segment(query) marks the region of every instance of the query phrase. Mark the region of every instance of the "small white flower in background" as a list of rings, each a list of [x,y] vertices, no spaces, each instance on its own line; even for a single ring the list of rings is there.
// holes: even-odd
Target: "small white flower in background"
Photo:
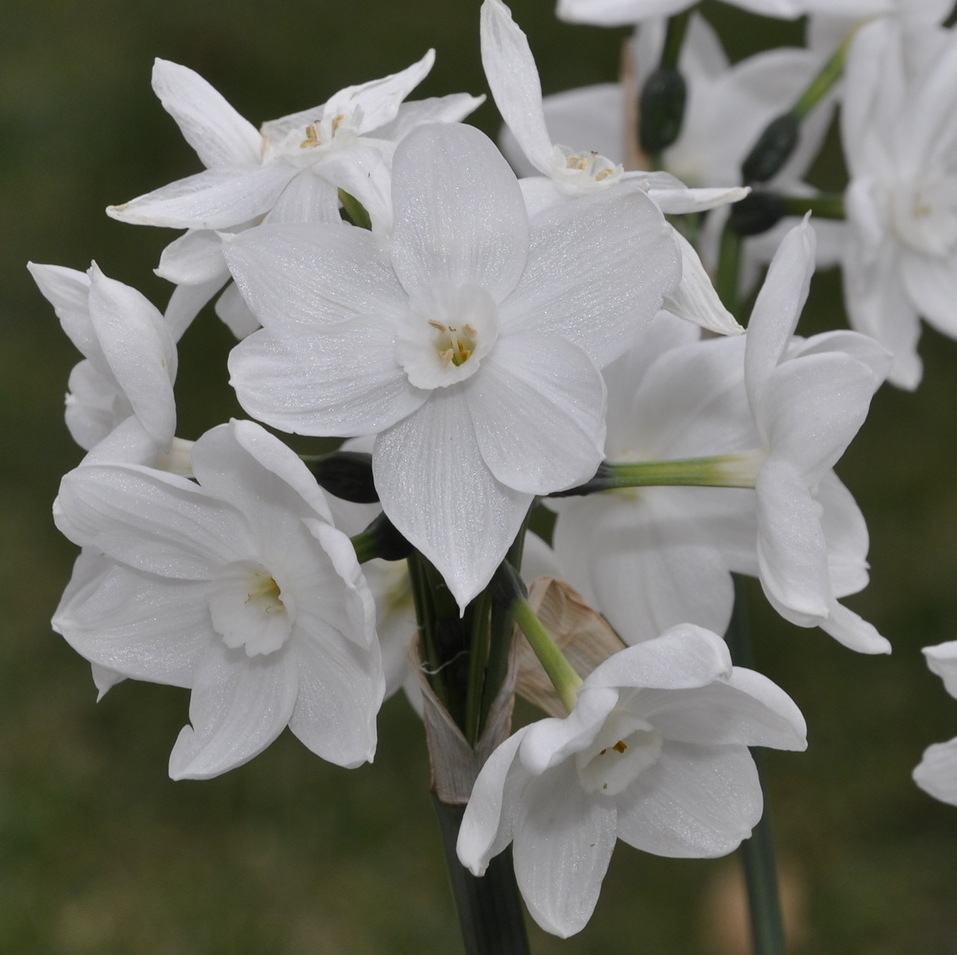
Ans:
[[[558,17],[572,22],[586,23],[604,26],[628,26],[654,17],[669,16],[696,5],[697,0],[559,0],[557,10]],[[793,19],[817,11],[843,16],[859,18],[884,14],[894,6],[894,0],[726,0],[729,4],[762,16],[774,18]]]
[[[733,851],[761,818],[763,799],[749,745],[803,751],[806,727],[798,708],[780,688],[754,671],[732,666],[725,642],[715,634],[693,625],[680,625],[657,638],[614,654],[586,677],[573,712],[564,719],[548,718],[520,729],[494,751],[477,778],[462,822],[457,849],[460,860],[476,875],[483,874],[491,858],[511,844],[518,886],[534,920],[547,931],[565,938],[583,929],[592,913],[617,839],[641,850],[668,857],[714,857]]]
[[[428,73],[435,59],[431,50],[419,62],[396,74],[338,91],[323,105],[268,122],[258,132],[205,80],[189,68],[157,58],[153,71],[153,89],[207,169],[108,210],[109,215],[126,222],[191,230],[165,249],[157,273],[178,286],[171,305],[178,335],[230,278],[222,256],[222,240],[214,231],[240,231],[261,221],[306,221],[339,222],[338,188],[356,197],[370,213],[374,229],[387,229],[392,218],[389,197],[389,162],[394,143],[420,122],[457,122],[473,111],[484,99],[461,93],[409,103],[402,101]],[[217,303],[217,312],[239,339],[257,328],[239,294],[229,287]]]
[[[847,67],[845,102],[842,111],[842,136],[850,177],[845,199],[849,228],[843,263],[845,302],[852,326],[878,339],[895,357],[888,380],[910,390],[919,384],[923,370],[917,351],[921,316],[944,334],[957,339],[954,303],[957,299],[957,110],[957,34],[932,28],[907,35],[894,21],[882,21],[862,28],[852,46]]]
[[[66,423],[74,440],[86,451],[95,450],[96,456],[158,466],[172,464],[176,415],[173,389],[177,368],[176,344],[163,315],[139,292],[104,275],[94,263],[86,273],[58,266],[31,263],[27,266],[44,297],[53,305],[64,331],[85,358],[71,371],[66,406]]]
[[[957,806],[957,738],[946,743],[934,744],[927,748],[920,763],[913,771],[913,779],[927,793],[944,802]],[[957,698],[957,641],[951,641],[924,648],[923,652],[930,670],[942,678],[945,688],[950,695]]]
[[[393,167],[394,228],[388,242],[362,229],[322,226],[273,225],[241,233],[225,250],[234,278],[264,328],[238,345],[230,357],[231,379],[241,403],[251,415],[282,430],[313,435],[377,434],[372,455],[375,481],[384,510],[397,529],[439,569],[462,608],[486,585],[514,539],[534,496],[580,484],[593,475],[603,455],[605,394],[600,368],[624,352],[679,278],[678,256],[665,219],[642,190],[597,195],[549,209],[529,220],[516,178],[492,143],[474,128],[447,124],[418,127],[397,146]]]
[[[495,102],[525,157],[542,176],[523,179],[521,183],[527,206],[532,214],[555,203],[626,183],[639,184],[665,214],[699,212],[741,199],[748,191],[740,188],[689,189],[667,173],[624,170],[622,166],[595,152],[577,152],[568,146],[552,144],[547,128],[538,72],[525,34],[514,22],[507,6],[499,0],[485,0],[481,12],[482,61]],[[721,304],[694,248],[676,230],[674,237],[682,257],[682,279],[676,291],[666,297],[664,306],[673,313],[720,334],[737,334],[744,331]]]
[[[824,333],[801,343],[791,338],[808,293],[814,266],[814,233],[806,221],[787,235],[771,264],[748,325],[745,359],[745,385],[755,424],[766,453],[756,477],[758,527],[757,570],[766,596],[780,614],[798,626],[818,626],[852,649],[867,653],[889,652],[889,644],[867,623],[835,599],[857,590],[866,584],[867,531],[856,503],[831,470],[865,420],[871,399],[889,367],[886,352],[869,337],[851,332]]]
[[[293,452],[253,422],[233,422],[206,433],[193,447],[193,466],[199,485],[176,475],[132,465],[82,465],[64,477],[54,511],[60,531],[84,548],[53,621],[54,629],[95,666],[101,691],[121,676],[191,688],[189,723],[179,735],[169,760],[172,778],[210,778],[246,762],[270,744],[286,726],[316,755],[348,768],[372,759],[376,741],[375,718],[385,690],[372,601],[349,538],[333,527],[326,500],[306,467]]]

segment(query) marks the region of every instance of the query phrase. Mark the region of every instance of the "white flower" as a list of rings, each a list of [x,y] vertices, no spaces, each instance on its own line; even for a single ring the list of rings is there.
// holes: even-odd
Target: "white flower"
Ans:
[[[944,802],[957,806],[957,738],[945,743],[934,744],[927,748],[920,763],[913,771],[913,779],[927,793]],[[957,699],[957,640],[923,648],[929,669],[942,678],[948,693]]]
[[[96,448],[105,456],[104,442],[108,439],[113,458],[158,465],[157,456],[167,455],[173,445],[176,419],[173,389],[177,367],[176,345],[163,315],[137,291],[104,275],[94,263],[86,273],[62,267],[30,263],[28,267],[42,294],[52,303],[64,331],[85,357],[71,372],[66,405],[66,421],[72,437],[86,451]]]
[[[592,913],[617,838],[643,851],[671,857],[711,857],[729,853],[747,836],[762,814],[762,793],[749,747],[759,745],[792,750],[804,750],[806,726],[798,708],[782,690],[758,673],[733,666],[726,646],[719,636],[693,625],[680,625],[657,638],[614,654],[584,679],[574,711],[564,719],[548,718],[521,729],[494,751],[477,778],[461,826],[457,849],[460,860],[476,875],[483,874],[491,858],[512,843],[516,878],[532,917],[547,931],[565,937],[582,930]]]
[[[553,144],[549,138],[537,69],[526,38],[501,0],[484,0],[481,13],[482,61],[495,102],[525,157],[542,176],[521,181],[527,205],[533,213],[552,204],[628,182],[641,185],[665,214],[704,211],[742,198],[748,190],[739,188],[689,189],[669,174],[629,171],[596,152],[578,152],[567,146]],[[682,258],[682,280],[677,290],[666,298],[665,307],[676,314],[720,334],[738,334],[743,330],[721,303],[693,247],[676,231],[675,236]]]
[[[210,431],[196,442],[192,461],[199,485],[181,477],[134,465],[83,465],[64,477],[55,509],[59,529],[84,549],[54,619],[53,625],[79,653],[110,674],[191,688],[190,725],[183,728],[172,751],[169,768],[172,778],[209,778],[245,762],[263,750],[287,726],[310,750],[333,763],[352,767],[372,758],[376,746],[375,718],[384,691],[372,600],[348,538],[332,526],[326,500],[298,456],[252,422],[233,422]]]
[[[669,16],[696,5],[696,0],[559,0],[557,11],[559,17],[568,21],[608,26],[631,25],[654,17]],[[892,0],[727,0],[733,5],[758,15],[776,18],[793,19],[815,11],[859,18],[885,13],[892,5]]]
[[[758,526],[757,569],[767,598],[783,617],[801,626],[819,626],[841,642],[861,652],[889,652],[889,643],[863,620],[835,599],[861,588],[866,581],[867,531],[854,500],[831,470],[865,420],[870,401],[886,374],[887,354],[868,337],[850,332],[833,332],[792,344],[791,337],[807,296],[814,265],[814,233],[806,221],[787,234],[770,267],[749,321],[745,357],[745,384],[755,424],[766,453],[756,477]]]
[[[848,62],[845,104],[842,113],[842,136],[851,179],[845,198],[850,231],[843,263],[846,306],[853,326],[879,340],[895,357],[889,380],[902,387],[915,388],[923,374],[917,351],[921,316],[949,337],[957,337],[957,126],[957,37],[950,31],[928,29],[908,38],[892,20],[863,27],[853,44]],[[907,60],[920,66],[913,76],[905,61],[905,43],[913,45]]]
[[[420,61],[400,73],[341,90],[322,105],[263,124],[261,133],[241,117],[211,85],[188,68],[158,59],[153,69],[153,87],[207,170],[107,210],[112,217],[128,222],[192,229],[231,229],[249,223],[279,206],[279,220],[305,221],[312,212],[327,220],[337,210],[336,187],[342,188],[362,201],[373,216],[388,210],[387,157],[392,144],[386,139],[368,135],[386,130],[396,120],[403,100],[428,73],[435,58],[431,50]],[[417,104],[414,121],[425,122],[467,115],[481,101],[464,95]]]
[[[727,628],[733,603],[731,568],[743,562],[739,552],[753,554],[756,534],[753,492],[746,489],[662,486],[624,489],[547,502],[559,513],[553,541],[566,578],[605,616],[625,643],[632,644],[654,637],[678,622],[691,622],[721,633]],[[742,382],[743,339],[700,340],[694,329],[662,313],[648,328],[634,348],[604,371],[609,395],[605,459],[612,463],[680,460],[746,450],[757,444]]]
[[[420,122],[457,122],[475,109],[484,98],[458,94],[403,104],[403,100],[428,73],[435,59],[431,50],[419,62],[397,74],[341,90],[321,106],[268,122],[258,132],[204,78],[183,66],[157,58],[153,71],[153,89],[207,169],[106,211],[124,222],[190,229],[164,251],[157,273],[178,286],[170,307],[179,334],[228,280],[219,231],[240,231],[261,221],[339,222],[338,188],[356,197],[370,213],[374,228],[388,230],[392,218],[389,197],[389,161],[394,143]],[[239,339],[258,327],[239,295],[230,286],[217,302],[216,311]]]
[[[491,142],[476,130],[455,124],[417,127],[396,148],[393,170],[394,230],[387,245],[366,230],[319,226],[267,226],[236,236],[225,253],[236,281],[264,328],[236,347],[229,366],[239,400],[250,414],[283,430],[316,435],[377,434],[372,457],[375,481],[385,513],[405,537],[437,566],[462,608],[485,586],[513,539],[534,496],[583,482],[595,472],[603,453],[605,392],[599,369],[624,351],[678,279],[678,257],[662,215],[640,189],[612,196],[602,194],[548,210],[529,220],[516,179]]]

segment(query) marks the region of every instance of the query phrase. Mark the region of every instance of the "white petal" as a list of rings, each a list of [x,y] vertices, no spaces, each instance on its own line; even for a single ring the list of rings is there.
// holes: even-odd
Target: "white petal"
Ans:
[[[228,271],[223,256],[223,240],[218,233],[208,230],[190,230],[168,245],[162,252],[159,265],[155,271],[157,275],[175,284],[195,285],[217,279],[223,285],[228,278]]]
[[[491,858],[500,853],[512,839],[514,832],[514,822],[522,792],[530,777],[527,770],[515,758],[528,727],[524,727],[509,737],[494,750],[482,767],[476,779],[460,826],[456,849],[459,860],[476,876],[483,875]]]
[[[666,741],[658,763],[638,777],[636,784],[619,797],[618,835],[621,840],[638,849],[667,857],[684,858],[707,858],[728,854],[747,838],[762,815],[763,801],[759,780],[752,758],[744,746],[709,747]]]
[[[640,188],[619,188],[548,208],[533,219],[528,264],[517,288],[502,305],[502,322],[509,332],[547,330],[579,345],[601,368],[625,351],[641,328],[656,315],[664,295],[674,288],[680,277],[680,261],[672,230],[653,203]]]
[[[339,212],[339,202],[336,188],[318,175],[318,168],[324,168],[325,163],[302,171],[290,180],[263,221],[267,223],[317,223],[322,222],[334,225],[343,224]]]
[[[771,264],[754,306],[748,328],[745,361],[745,378],[749,401],[753,409],[759,408],[767,380],[782,359],[807,297],[815,263],[814,256],[815,240],[813,231],[806,221],[790,231],[782,242]]]
[[[239,288],[253,312],[264,326],[276,334],[299,333],[304,329],[319,329],[336,322],[362,315],[391,316],[404,306],[406,297],[381,249],[378,240],[367,231],[346,225],[280,223],[262,226],[245,232],[230,240],[224,250],[226,260]]]
[[[241,164],[258,165],[261,146],[261,136],[254,126],[242,117],[207,81],[188,68],[162,59],[155,59],[152,76],[153,88],[165,109],[173,116],[186,140],[193,148],[205,166],[210,167]]]
[[[437,567],[462,609],[484,588],[514,540],[534,496],[513,490],[496,481],[481,457],[466,404],[454,386],[444,393],[433,392],[426,403],[417,411],[378,436],[373,454],[374,479],[384,510],[399,531]]]
[[[172,779],[208,779],[243,764],[265,749],[288,724],[298,694],[298,678],[294,658],[287,651],[251,658],[241,650],[230,650],[220,641],[214,641],[196,672],[191,695],[189,713],[190,723],[181,730],[170,756],[169,773]]]
[[[635,501],[616,495],[597,495],[561,510],[556,527],[554,543],[568,580],[592,601],[626,643],[633,644],[657,637],[667,628],[686,621],[722,633],[729,622],[734,595],[729,568],[717,545],[712,544],[708,530],[702,528],[690,489],[648,488]]]
[[[833,472],[827,472],[819,481],[815,496],[822,507],[822,524],[828,548],[828,558],[832,589],[836,598],[861,591],[867,584],[869,579],[867,557],[869,538],[864,517],[850,492]]]
[[[726,335],[744,334],[744,329],[723,305],[697,253],[688,241],[675,229],[675,236],[681,256],[682,268],[681,280],[676,289],[665,297],[663,307],[675,315],[716,333]]]
[[[222,565],[255,552],[244,520],[234,508],[202,491],[195,483],[174,475],[135,466],[83,465],[64,476],[53,512],[58,528],[78,545],[94,547],[128,566],[167,577],[197,580],[207,579]]]
[[[778,749],[803,751],[807,745],[805,720],[793,700],[773,682],[752,670],[736,667],[729,678],[716,681],[708,686],[684,692],[658,690],[642,692],[632,703],[637,713],[653,725],[665,739],[705,746],[736,744],[772,747]]]
[[[300,457],[281,441],[254,422],[234,420],[206,432],[194,445],[192,455],[194,473],[205,490],[232,504],[245,515],[253,527],[259,527],[257,535],[261,540],[270,526],[282,523],[281,513],[288,512],[303,517],[319,517],[330,523],[332,518],[325,495]]]
[[[175,182],[116,206],[107,207],[107,215],[127,223],[191,229],[224,229],[237,226],[267,212],[277,200],[296,170],[283,162],[272,162],[260,167],[226,166],[208,170]]]
[[[487,289],[498,302],[516,286],[525,265],[528,245],[528,219],[517,180],[492,142],[475,128],[449,124],[434,124],[415,128],[396,148],[393,163],[394,228],[392,242],[392,263],[401,282],[409,293],[443,278],[456,285],[474,284]]]
[[[105,358],[116,380],[144,428],[158,444],[168,444],[175,433],[176,416],[172,382],[175,378],[177,366],[176,348],[162,316],[139,292],[119,282],[106,278],[94,264],[91,268],[90,307],[91,320]]]
[[[199,313],[222,287],[224,281],[228,281],[228,274],[221,278],[217,277],[199,285],[179,285],[172,292],[164,314],[167,327],[174,341],[178,341]]]
[[[325,105],[324,113],[328,115],[357,113],[362,117],[359,132],[366,133],[375,130],[394,119],[402,102],[430,71],[435,59],[435,51],[430,49],[420,60],[400,72],[362,84],[345,88],[333,95]]]
[[[494,352],[464,389],[481,455],[497,480],[514,489],[535,494],[544,494],[583,483],[593,476],[603,458],[605,387],[600,371],[581,349],[553,335],[522,333],[499,339]]]
[[[766,437],[771,454],[790,463],[804,475],[806,483],[813,487],[824,473],[838,461],[865,420],[871,397],[879,384],[870,367],[839,353],[806,356],[783,363],[767,381],[756,416],[762,431]]]
[[[480,16],[481,42],[483,67],[496,105],[527,159],[539,172],[548,175],[551,167],[552,141],[546,128],[539,75],[525,34],[514,22],[510,11],[501,0],[484,0]]]
[[[282,430],[301,434],[345,436],[378,432],[415,411],[430,394],[413,387],[395,358],[392,329],[379,318],[364,316],[334,324],[317,335],[303,333],[287,338],[275,338],[264,329],[254,333],[234,348],[229,357],[230,380],[244,409],[252,416]]]
[[[952,805],[957,805],[957,738],[946,743],[932,745],[927,748],[920,763],[913,771],[913,777],[918,786],[935,798]]]
[[[902,252],[901,263],[901,272],[904,284],[917,309],[931,325],[949,337],[957,337],[957,320],[953,302],[957,301],[957,260],[956,256],[940,257],[919,253],[905,248]]]
[[[400,106],[395,119],[384,126],[378,127],[375,132],[376,138],[397,142],[403,138],[415,127],[427,123],[447,123],[460,122],[477,109],[485,100],[485,95],[475,96],[462,93],[405,102]]]
[[[360,140],[347,148],[335,150],[320,164],[315,167],[317,176],[322,177],[338,189],[342,189],[361,203],[369,215],[373,232],[379,235],[388,235],[392,228],[391,165],[392,145],[387,143]],[[335,209],[338,217],[338,202]]]
[[[803,476],[790,463],[774,458],[767,458],[756,482],[759,530],[757,554],[762,585],[769,597],[798,612],[823,617],[827,615],[831,594],[826,545],[821,524],[820,506],[812,497]]]
[[[957,699],[957,640],[923,648],[924,653],[929,669],[943,680],[946,689],[949,694]]]
[[[874,626],[849,609],[840,604],[836,600],[832,600],[829,606],[827,617],[823,620],[815,621],[820,628],[845,646],[857,652],[873,654],[891,652],[891,645],[884,637],[880,635]]]
[[[230,282],[216,301],[214,309],[216,315],[227,327],[236,339],[241,341],[262,327],[260,323],[251,310],[234,282]]]
[[[588,796],[579,785],[573,764],[567,764],[558,771],[533,781],[526,792],[522,812],[517,823],[513,848],[513,859],[517,882],[530,914],[541,927],[553,934],[566,938],[584,928],[595,907],[616,840],[616,815],[614,807]]]
[[[181,581],[168,581],[124,567],[85,550],[77,560],[73,575],[53,618],[53,626],[77,652],[92,662],[126,677],[186,687],[191,686],[194,669],[211,641],[218,638],[211,630],[208,611],[204,598],[204,584]]]
[[[726,645],[722,639],[712,632],[691,624],[680,624],[670,628],[659,637],[622,650],[597,667],[588,677],[585,684],[587,688],[616,687],[628,688],[637,687],[675,690],[705,686],[717,678],[731,674],[731,659]]]
[[[570,22],[585,23],[603,26],[630,26],[649,18],[669,15],[692,5],[693,0],[559,0],[557,14],[559,18]]]
[[[344,640],[334,631],[327,627],[311,629],[308,634],[299,627],[293,637],[299,689],[298,698],[289,723],[291,730],[310,750],[329,762],[349,768],[372,761],[376,747],[376,716],[383,697],[384,682],[378,645],[375,641],[368,650],[361,649],[351,640]]]
[[[89,299],[90,277],[85,273],[59,266],[38,264],[31,262],[26,266],[42,294],[52,305],[64,331],[80,352],[87,358],[100,351],[89,315]]]

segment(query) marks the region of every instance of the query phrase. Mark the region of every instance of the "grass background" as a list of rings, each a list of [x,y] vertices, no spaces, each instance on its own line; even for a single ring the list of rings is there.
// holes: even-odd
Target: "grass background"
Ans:
[[[80,460],[62,422],[62,398],[76,355],[23,268],[28,259],[84,269],[94,257],[107,274],[138,287],[162,307],[169,289],[149,271],[173,233],[122,225],[105,218],[104,207],[198,170],[198,163],[150,92],[149,73],[154,55],[185,63],[200,72],[254,123],[322,102],[335,89],[401,69],[435,45],[439,60],[418,95],[485,91],[478,49],[478,0],[370,0],[254,3],[249,0],[6,0],[0,43],[0,276],[0,607],[0,953],[388,953],[457,952],[457,930],[427,789],[428,773],[419,724],[401,699],[385,705],[376,764],[350,773],[321,763],[287,734],[252,763],[211,782],[174,784],[165,776],[169,749],[187,716],[187,693],[130,681],[97,704],[87,665],[50,631],[48,621],[69,574],[75,550],[55,532],[49,515],[59,476]],[[795,630],[768,612],[753,588],[758,666],[791,693],[808,717],[810,749],[805,755],[770,754],[768,787],[782,862],[797,906],[797,952],[838,954],[957,953],[957,809],[937,804],[914,787],[908,776],[925,746],[957,734],[957,705],[925,667],[919,647],[957,637],[957,487],[955,468],[957,345],[927,331],[922,344],[927,374],[918,394],[882,390],[864,430],[838,469],[869,517],[873,584],[851,603],[893,641],[892,658],[857,657],[817,631]],[[563,943],[532,929],[534,952],[716,953],[738,951],[726,936],[735,914],[736,860],[677,862],[618,848],[594,919],[580,936]],[[530,35],[547,92],[614,78],[621,32],[558,25],[546,0],[514,0],[515,17]],[[184,338],[178,389],[181,435],[189,438],[239,412],[225,385],[229,334],[209,316]],[[801,328],[808,333],[842,323],[837,276],[819,276]],[[725,7],[706,5],[739,48],[797,35],[795,25],[764,23],[760,34]],[[498,119],[487,104],[474,121],[491,133]]]

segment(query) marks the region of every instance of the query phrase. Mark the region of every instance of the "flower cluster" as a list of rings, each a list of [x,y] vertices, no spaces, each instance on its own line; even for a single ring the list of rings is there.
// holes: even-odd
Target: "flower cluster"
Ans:
[[[205,169],[107,210],[120,221],[185,230],[165,248],[157,272],[174,286],[164,312],[101,272],[31,264],[32,275],[84,358],[70,377],[66,424],[87,456],[63,480],[54,509],[58,528],[82,549],[52,625],[90,663],[101,694],[126,677],[190,688],[189,718],[169,758],[173,778],[213,777],[254,757],[287,727],[316,755],[349,768],[373,758],[381,700],[404,684],[411,699],[445,711],[470,754],[492,752],[475,779],[458,842],[459,860],[477,876],[512,842],[519,885],[535,921],[560,936],[579,931],[591,916],[615,840],[664,856],[712,856],[732,851],[761,818],[762,794],[748,746],[803,749],[805,721],[787,694],[760,674],[733,664],[724,639],[733,605],[732,574],[756,576],[772,608],[797,627],[818,627],[855,652],[888,653],[889,642],[841,601],[868,583],[866,522],[835,470],[883,381],[916,387],[918,316],[956,335],[957,175],[953,149],[957,48],[940,3],[743,1],[756,14],[812,18],[809,49],[769,51],[731,66],[712,27],[677,0],[562,0],[559,15],[596,24],[639,24],[621,83],[544,97],[529,42],[501,0],[484,0],[479,35],[489,89],[506,125],[502,150],[464,120],[483,99],[466,94],[407,101],[433,64],[433,51],[399,73],[337,91],[320,106],[254,127],[190,68],[157,60],[152,85]],[[229,357],[230,384],[250,420],[226,422],[191,441],[176,437],[177,341],[216,296],[216,311],[238,340]],[[614,629],[599,658],[575,671],[528,605],[515,573],[531,513],[542,504],[555,515],[549,543],[529,535],[525,573],[566,579]],[[514,620],[527,637],[562,704],[545,719],[494,738],[507,697]],[[841,261],[852,330],[795,334],[816,265]],[[820,195],[804,181],[839,101],[850,179],[844,199]],[[299,455],[262,426],[309,439],[346,440],[340,451]],[[745,331],[735,314],[767,265]],[[919,768],[916,778],[933,793],[943,773]],[[563,648],[572,660],[586,637],[572,631]],[[805,212],[840,217],[817,229]]]

